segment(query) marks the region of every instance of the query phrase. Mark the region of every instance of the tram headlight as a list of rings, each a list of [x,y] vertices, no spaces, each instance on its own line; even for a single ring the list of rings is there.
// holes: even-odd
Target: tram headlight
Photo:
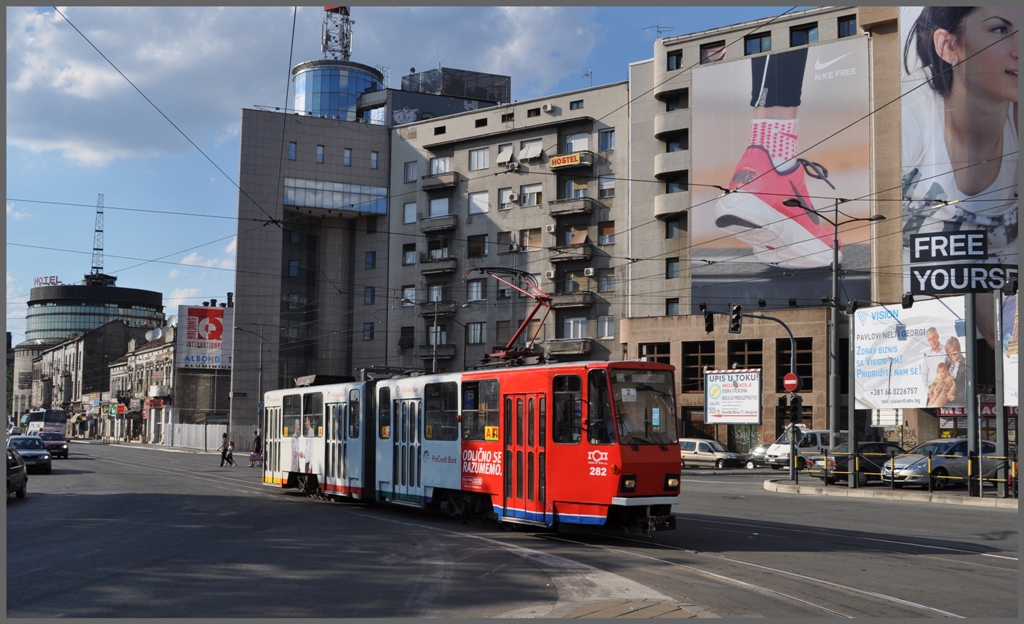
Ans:
[[[620,491],[625,492],[634,492],[636,488],[637,479],[635,474],[628,474],[622,476],[620,483]]]
[[[676,474],[667,474],[665,478],[664,487],[663,489],[666,491],[675,491],[679,489],[680,485],[680,475]]]

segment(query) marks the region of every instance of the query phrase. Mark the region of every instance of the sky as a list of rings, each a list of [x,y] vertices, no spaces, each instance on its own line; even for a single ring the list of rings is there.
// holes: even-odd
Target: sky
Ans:
[[[57,7],[10,7],[6,8],[7,328],[15,345],[24,340],[26,303],[35,278],[55,276],[64,284],[77,284],[91,271],[98,196],[103,195],[103,272],[117,277],[117,286],[162,292],[166,315],[176,314],[178,304],[197,305],[212,298],[222,302],[234,288],[235,246],[240,117],[242,108],[290,105],[289,69],[300,62],[320,59],[321,7],[226,7]],[[353,61],[388,69],[391,88],[400,88],[402,75],[439,66],[512,76],[512,100],[524,100],[626,80],[629,63],[652,58],[656,38],[676,36],[787,12],[794,7],[529,7],[465,6],[461,7],[353,7]]]

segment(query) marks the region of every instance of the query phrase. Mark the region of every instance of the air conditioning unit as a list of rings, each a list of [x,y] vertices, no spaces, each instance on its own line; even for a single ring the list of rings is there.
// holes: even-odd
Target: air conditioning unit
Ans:
[[[585,268],[583,271],[583,275],[586,277],[593,277],[595,273],[595,269],[593,268]]]
[[[519,194],[515,192],[511,192],[508,196],[509,201],[514,203],[518,201],[519,199]]]
[[[520,163],[516,162],[509,162],[506,166],[506,170],[510,172],[515,172],[519,171],[520,167]]]
[[[554,106],[549,103],[547,103],[542,105],[541,110],[546,113],[550,113],[554,110]]]
[[[556,233],[556,225],[552,224],[550,224],[545,226],[545,231],[552,234]]]
[[[544,272],[544,274],[545,278],[553,280],[555,279],[556,272],[553,270],[549,270]]]

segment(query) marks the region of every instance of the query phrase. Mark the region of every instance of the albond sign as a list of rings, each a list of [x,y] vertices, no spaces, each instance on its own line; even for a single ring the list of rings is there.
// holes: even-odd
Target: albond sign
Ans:
[[[233,325],[233,308],[179,306],[179,323],[176,335],[176,368],[230,370],[232,357],[231,329]]]
[[[705,424],[761,424],[761,369],[734,369],[729,370],[705,371]]]

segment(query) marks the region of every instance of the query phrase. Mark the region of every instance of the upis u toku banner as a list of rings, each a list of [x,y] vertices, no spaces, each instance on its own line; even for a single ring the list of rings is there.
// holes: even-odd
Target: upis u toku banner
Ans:
[[[207,307],[195,307],[181,305],[178,314],[179,320],[176,336],[176,351],[175,356],[177,368],[231,370],[232,348],[233,308]]]
[[[761,424],[761,369],[733,369],[705,371],[705,424]]]

